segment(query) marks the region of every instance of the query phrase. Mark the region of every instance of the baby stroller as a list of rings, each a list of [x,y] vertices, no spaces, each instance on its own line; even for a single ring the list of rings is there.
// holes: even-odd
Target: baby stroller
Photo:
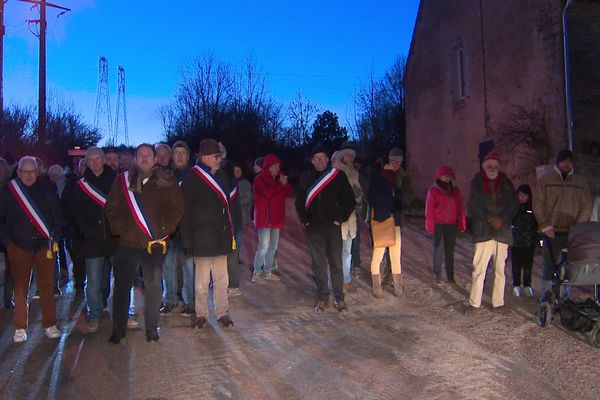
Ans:
[[[540,326],[547,327],[556,313],[560,313],[560,320],[562,325],[574,331],[587,332],[589,341],[594,347],[600,347],[600,222],[586,222],[575,225],[569,234],[568,243],[568,249],[563,249],[555,273],[551,291],[545,296],[546,300],[539,305],[538,322]],[[568,297],[568,291],[570,286],[594,286],[594,298],[588,298],[584,300],[573,300]]]

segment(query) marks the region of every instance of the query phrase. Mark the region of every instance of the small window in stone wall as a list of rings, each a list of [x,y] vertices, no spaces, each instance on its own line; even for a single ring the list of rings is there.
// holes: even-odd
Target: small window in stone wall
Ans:
[[[458,40],[453,46],[449,54],[449,63],[450,87],[453,101],[456,103],[460,103],[467,97],[466,66],[465,54],[462,40]]]

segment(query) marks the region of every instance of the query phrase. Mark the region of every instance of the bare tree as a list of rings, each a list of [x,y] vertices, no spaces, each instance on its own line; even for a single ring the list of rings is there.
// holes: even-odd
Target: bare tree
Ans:
[[[299,90],[292,100],[288,104],[286,109],[287,113],[287,118],[290,124],[285,131],[282,141],[285,145],[294,148],[299,148],[309,143],[311,138],[312,128],[313,123],[319,110],[319,106],[315,103],[310,102],[310,100],[304,97]]]

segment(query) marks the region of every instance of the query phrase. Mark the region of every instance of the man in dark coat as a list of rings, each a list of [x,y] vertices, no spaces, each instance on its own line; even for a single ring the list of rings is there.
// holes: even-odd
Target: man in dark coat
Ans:
[[[113,332],[109,341],[116,344],[125,336],[127,324],[131,290],[140,265],[143,272],[145,287],[144,295],[145,301],[144,314],[146,337],[147,341],[159,341],[158,326],[162,296],[161,292],[162,268],[167,247],[167,238],[175,232],[183,215],[185,207],[179,186],[172,172],[157,165],[157,159],[152,144],[142,144],[137,147],[134,157],[134,165],[131,170],[120,174],[111,188],[106,205],[106,213],[112,233],[118,237],[118,243],[114,258],[115,283],[113,297]]]
[[[514,185],[506,175],[500,171],[500,157],[495,148],[489,149],[486,154],[480,154],[482,160],[480,172],[475,175],[471,182],[468,209],[472,218],[472,234],[475,247],[473,262],[472,284],[468,307],[464,310],[468,313],[480,308],[485,276],[489,261],[493,257],[495,273],[492,301],[493,308],[497,309],[504,306],[505,269],[508,247],[512,242],[512,233],[511,222],[518,210],[518,205]]]
[[[218,143],[212,139],[205,139],[200,142],[199,151],[199,161],[188,175],[182,185],[182,189],[186,206],[186,211],[180,229],[186,256],[193,256],[195,267],[195,307],[196,315],[192,325],[202,329],[207,322],[209,311],[207,305],[210,279],[212,273],[215,313],[220,326],[233,327],[233,322],[229,315],[228,288],[227,255],[236,250],[229,201],[229,184],[226,174],[219,169],[222,156]]]
[[[26,156],[19,161],[17,169],[17,177],[9,182],[2,190],[0,196],[0,237],[5,245],[12,270],[14,282],[15,314],[15,327],[14,342],[23,342],[27,340],[28,312],[28,304],[27,299],[32,267],[35,269],[37,283],[40,293],[42,320],[46,336],[50,338],[58,338],[62,334],[56,327],[56,310],[54,300],[54,259],[61,236],[62,222],[62,215],[56,192],[52,186],[38,178],[38,165],[34,157]]]
[[[328,288],[327,267],[331,270],[335,304],[336,309],[340,312],[347,311],[343,288],[343,277],[341,256],[342,248],[341,224],[347,220],[355,207],[355,200],[352,188],[344,172],[328,166],[329,159],[324,148],[319,145],[311,150],[312,158],[312,168],[302,173],[299,182],[296,201],[296,208],[300,221],[305,225],[312,259],[312,267],[317,289],[318,302],[315,308],[315,312],[323,312],[328,306],[329,292]]]
[[[83,175],[76,183],[71,200],[71,214],[78,231],[82,233],[84,240],[83,253],[84,251],[87,281],[86,288],[86,299],[90,321],[88,327],[90,332],[97,332],[102,315],[103,303],[103,293],[109,292],[110,288],[103,287],[107,281],[110,282],[110,273],[113,253],[116,247],[116,240],[110,231],[106,217],[105,210],[106,197],[115,180],[116,173],[105,164],[105,159],[103,149],[93,146],[87,149],[85,158],[87,166]]]

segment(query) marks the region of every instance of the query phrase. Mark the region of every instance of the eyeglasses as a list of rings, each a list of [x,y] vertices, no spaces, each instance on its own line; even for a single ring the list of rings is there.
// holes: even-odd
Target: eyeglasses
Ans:
[[[485,167],[485,170],[489,172],[496,172],[500,170],[500,168],[498,167],[494,167],[488,166],[490,167]]]
[[[25,170],[19,169],[19,172],[25,175],[32,175],[37,173],[39,171],[35,170]]]

